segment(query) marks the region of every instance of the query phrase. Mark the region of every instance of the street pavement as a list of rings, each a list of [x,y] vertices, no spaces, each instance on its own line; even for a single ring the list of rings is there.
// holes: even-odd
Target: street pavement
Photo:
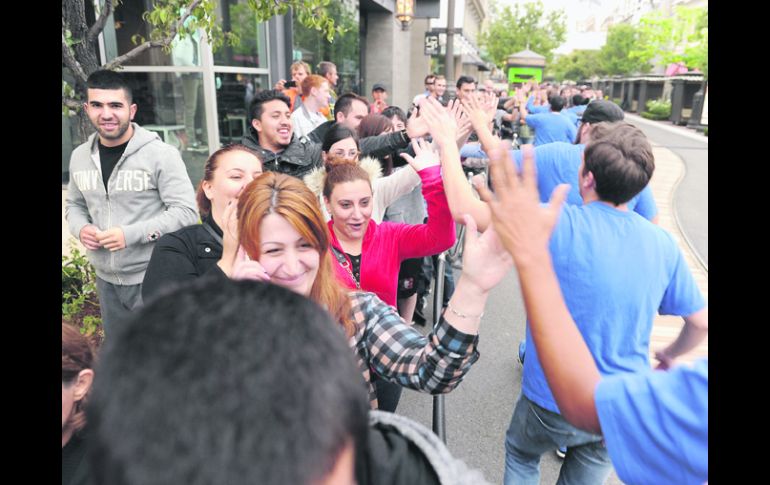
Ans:
[[[504,469],[504,439],[516,399],[520,393],[522,369],[516,358],[517,347],[525,332],[525,314],[515,269],[490,293],[480,331],[479,351],[480,357],[459,387],[445,396],[447,445],[454,456],[462,459],[470,466],[481,470],[488,481],[502,484]],[[708,154],[691,136],[699,136],[690,132],[683,135],[638,121],[635,116],[628,116],[628,121],[638,125],[650,138],[656,163],[656,170],[650,183],[659,211],[659,224],[673,235],[682,250],[704,298],[708,297],[708,271],[687,241],[700,241],[700,235],[705,234],[703,244],[696,246],[707,262],[707,219],[702,216],[701,196],[707,193],[707,184],[701,182],[702,173],[693,175],[694,170],[675,151],[686,154],[690,163],[698,163],[688,156],[695,153]],[[414,419],[430,428],[432,424],[432,396],[405,389],[396,412]],[[682,318],[657,316],[655,320],[651,337],[651,353],[672,341],[681,329]],[[562,461],[553,453],[545,453],[541,461],[541,484],[556,484]],[[708,339],[679,360],[686,363],[708,354]],[[611,485],[622,484],[613,470],[606,484]],[[679,204],[686,204],[688,209],[680,211]]]

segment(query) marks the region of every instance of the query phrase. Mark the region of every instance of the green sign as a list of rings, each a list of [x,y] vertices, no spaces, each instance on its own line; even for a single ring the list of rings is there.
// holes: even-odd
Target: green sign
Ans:
[[[524,83],[534,79],[539,83],[542,81],[543,68],[537,67],[508,67],[508,79],[509,83]]]

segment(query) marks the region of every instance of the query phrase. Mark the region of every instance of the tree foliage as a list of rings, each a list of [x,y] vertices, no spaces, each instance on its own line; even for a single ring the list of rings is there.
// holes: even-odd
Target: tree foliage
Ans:
[[[600,65],[602,70],[610,75],[627,75],[640,72],[643,73],[648,72],[652,67],[648,61],[649,59],[636,53],[640,42],[640,33],[636,27],[626,24],[619,24],[609,28],[606,44],[602,48],[600,52]]]
[[[69,85],[63,77],[62,96],[63,114],[71,114],[78,110],[85,96],[87,76],[99,69],[116,70],[148,49],[160,48],[168,52],[175,37],[183,38],[201,29],[205,32],[213,49],[217,50],[225,43],[236,46],[241,42],[237,33],[221,31],[215,15],[217,0],[154,0],[152,9],[144,12],[143,19],[150,27],[149,39],[136,34],[132,39],[136,46],[128,52],[104,64],[99,61],[97,40],[115,9],[120,7],[120,0],[104,0],[103,5],[95,5],[96,20],[90,26],[86,20],[84,0],[62,0],[62,63],[74,79],[74,86]],[[341,30],[327,14],[326,9],[331,0],[248,0],[247,4],[261,23],[276,15],[286,14],[291,7],[301,23],[309,29],[320,31],[330,42]],[[80,109],[80,127],[82,137],[91,129]]]
[[[600,64],[600,51],[596,50],[575,50],[569,54],[563,55],[557,58],[548,68],[547,72],[551,75],[558,81],[568,80],[577,81],[584,79],[588,79],[596,75],[602,75],[604,72]]]
[[[498,67],[504,68],[508,56],[512,54],[528,48],[533,51],[546,57],[546,64],[553,60],[553,51],[566,40],[566,16],[563,10],[559,10],[546,13],[542,1],[523,4],[515,4],[512,10],[509,5],[501,10],[493,3],[490,9],[492,20],[489,25],[488,29],[480,34],[478,41]]]
[[[682,62],[689,68],[707,69],[708,19],[708,9],[701,7],[685,7],[679,6],[674,8],[672,15],[668,16],[661,11],[654,11],[642,16],[638,27],[639,43],[630,53],[634,57],[648,61],[654,60],[665,65]]]

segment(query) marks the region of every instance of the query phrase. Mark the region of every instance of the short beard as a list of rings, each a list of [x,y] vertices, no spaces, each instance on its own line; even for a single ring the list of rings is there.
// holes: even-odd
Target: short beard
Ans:
[[[114,135],[109,135],[102,131],[102,129],[96,128],[99,133],[100,137],[106,140],[118,140],[124,136],[130,126],[131,121],[128,121],[124,124],[119,124],[118,132]]]

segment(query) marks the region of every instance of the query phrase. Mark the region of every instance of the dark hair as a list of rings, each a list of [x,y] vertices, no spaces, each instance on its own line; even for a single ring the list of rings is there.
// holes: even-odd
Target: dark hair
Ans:
[[[291,109],[291,99],[279,90],[264,90],[255,94],[250,104],[249,111],[251,119],[260,120],[263,111],[262,106],[266,103],[275,100],[279,100],[285,103]]]
[[[204,174],[198,186],[196,193],[196,200],[200,215],[204,217],[211,213],[211,202],[206,195],[203,189],[203,181],[209,182],[213,180],[214,173],[218,167],[220,157],[227,153],[235,151],[242,151],[254,155],[262,164],[263,160],[258,152],[241,144],[233,144],[223,147],[210,155],[204,166]]]
[[[368,111],[369,105],[369,101],[365,98],[358,95],[354,93],[350,92],[351,93],[346,93],[338,97],[334,105],[334,109],[333,114],[335,121],[336,119],[337,113],[342,113],[346,116],[348,116],[350,112],[352,107],[353,101],[359,101],[365,104]]]
[[[360,150],[359,139],[355,131],[340,123],[331,124],[324,137],[322,143],[321,150],[328,153],[332,145],[341,140],[352,137],[355,141],[356,145]]]
[[[336,65],[334,63],[327,61],[323,61],[318,64],[318,68],[317,69],[318,75],[325,77],[327,73],[331,72],[332,68],[336,69]]]
[[[87,89],[98,89],[113,90],[122,89],[125,93],[129,104],[132,104],[133,98],[132,89],[131,87],[123,75],[115,71],[103,70],[97,70],[88,76],[87,81]]]
[[[150,302],[105,342],[104,357],[95,382],[92,404],[88,411],[89,423],[93,425],[90,462],[95,483],[115,485],[185,483],[211,484],[215,483],[311,484],[328,474],[342,450],[348,445],[361,446],[366,440],[368,407],[366,388],[345,337],[322,307],[290,290],[262,282],[199,277],[164,297]]]
[[[324,176],[323,194],[326,198],[330,198],[334,188],[337,184],[361,180],[366,181],[369,185],[371,190],[371,182],[369,174],[356,162],[344,161],[340,163],[332,165],[327,164],[327,170],[325,178]]]
[[[565,104],[565,99],[560,96],[556,95],[549,98],[550,107],[551,111],[558,112],[562,110]]]
[[[80,333],[78,329],[72,325],[63,321],[62,326],[62,385],[71,386],[76,382],[81,371],[87,369],[93,369],[95,365],[95,353],[88,339]],[[76,434],[86,425],[85,404],[90,393],[90,389],[83,398],[74,403],[73,412],[68,424]]]
[[[463,84],[474,84],[476,83],[475,79],[469,76],[465,75],[463,75],[458,78],[456,82],[456,89],[460,89]]]
[[[358,138],[363,138],[380,135],[388,129],[392,129],[392,124],[389,118],[381,114],[375,113],[371,113],[364,117],[357,129]]]
[[[385,117],[392,120],[393,117],[396,117],[403,122],[406,123],[407,119],[407,116],[401,108],[397,106],[388,106],[380,113]]]
[[[427,84],[429,80],[434,79],[435,79],[436,75],[434,74],[429,74],[425,76],[424,80],[424,84]]]
[[[588,172],[594,173],[595,189],[600,200],[619,205],[627,202],[639,193],[649,182],[654,170],[654,158],[650,144],[643,132],[627,122],[607,123],[602,122],[592,127],[590,140],[585,149],[583,176]]]
[[[573,106],[579,106],[585,104],[584,101],[587,99],[583,97],[583,96],[579,94],[575,94],[572,98],[572,102]]]

